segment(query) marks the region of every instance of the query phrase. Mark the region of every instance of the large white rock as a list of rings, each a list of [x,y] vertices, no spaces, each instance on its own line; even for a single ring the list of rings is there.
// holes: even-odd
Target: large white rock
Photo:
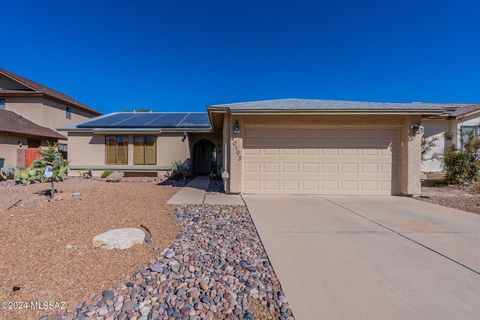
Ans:
[[[107,249],[127,249],[131,247],[136,244],[143,244],[145,237],[145,233],[143,230],[135,228],[123,228],[119,229],[114,229],[98,235],[93,238],[92,243],[94,247],[99,247]]]

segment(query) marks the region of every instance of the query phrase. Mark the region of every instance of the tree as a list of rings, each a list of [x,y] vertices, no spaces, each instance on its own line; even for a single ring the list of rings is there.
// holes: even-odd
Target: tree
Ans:
[[[133,111],[138,112],[152,112],[152,109],[144,107],[138,107],[133,109],[135,110]]]
[[[427,156],[430,152],[436,145],[437,140],[438,142],[438,137],[434,137],[429,139],[427,138],[422,138],[421,143],[421,160],[424,161],[430,160],[434,160],[439,158],[439,154],[437,153],[432,153],[428,158]]]

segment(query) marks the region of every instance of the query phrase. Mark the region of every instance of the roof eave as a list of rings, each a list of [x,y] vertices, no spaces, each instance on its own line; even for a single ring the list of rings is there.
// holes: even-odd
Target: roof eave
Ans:
[[[268,114],[291,115],[313,115],[311,114],[320,115],[336,114],[347,115],[357,115],[359,114],[366,115],[438,115],[444,114],[447,111],[443,109],[412,109],[408,110],[390,109],[365,109],[361,110],[357,109],[351,109],[347,110],[343,109],[325,109],[321,110],[317,109],[314,110],[310,109],[297,109],[293,110],[277,109],[258,109],[254,110],[248,109],[237,109],[229,111],[233,114],[240,115],[250,115],[254,114],[257,115]]]
[[[58,131],[75,132],[81,132],[99,134],[106,134],[121,133],[126,134],[130,133],[134,134],[147,133],[151,134],[154,133],[176,133],[180,132],[193,133],[208,133],[213,131],[212,127],[207,128],[59,128]]]

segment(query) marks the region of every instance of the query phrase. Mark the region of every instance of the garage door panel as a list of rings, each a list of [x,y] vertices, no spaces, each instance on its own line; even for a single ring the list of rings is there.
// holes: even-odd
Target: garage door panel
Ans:
[[[397,170],[392,170],[398,158],[396,153],[397,137],[396,130],[392,129],[283,129],[251,128],[247,127],[243,144],[244,149],[243,158],[243,188],[245,193],[288,194],[302,193],[315,194],[323,193],[328,194],[389,194],[393,192],[392,186],[396,187],[398,178]]]

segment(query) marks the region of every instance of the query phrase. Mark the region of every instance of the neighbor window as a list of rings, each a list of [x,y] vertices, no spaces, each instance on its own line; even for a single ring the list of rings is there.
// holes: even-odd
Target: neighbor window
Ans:
[[[72,108],[70,107],[66,107],[66,117],[67,119],[71,119],[72,117]]]
[[[105,149],[106,157],[106,164],[128,164],[128,136],[106,136],[105,141],[106,151]]]
[[[6,102],[5,99],[0,99],[0,109],[5,109]]]
[[[473,135],[480,135],[480,133],[477,127],[473,126],[463,126],[461,129],[461,136],[462,150],[463,148],[465,143],[468,142],[468,134],[473,133]]]
[[[133,163],[136,165],[156,165],[156,136],[134,136],[133,141],[134,142]]]

